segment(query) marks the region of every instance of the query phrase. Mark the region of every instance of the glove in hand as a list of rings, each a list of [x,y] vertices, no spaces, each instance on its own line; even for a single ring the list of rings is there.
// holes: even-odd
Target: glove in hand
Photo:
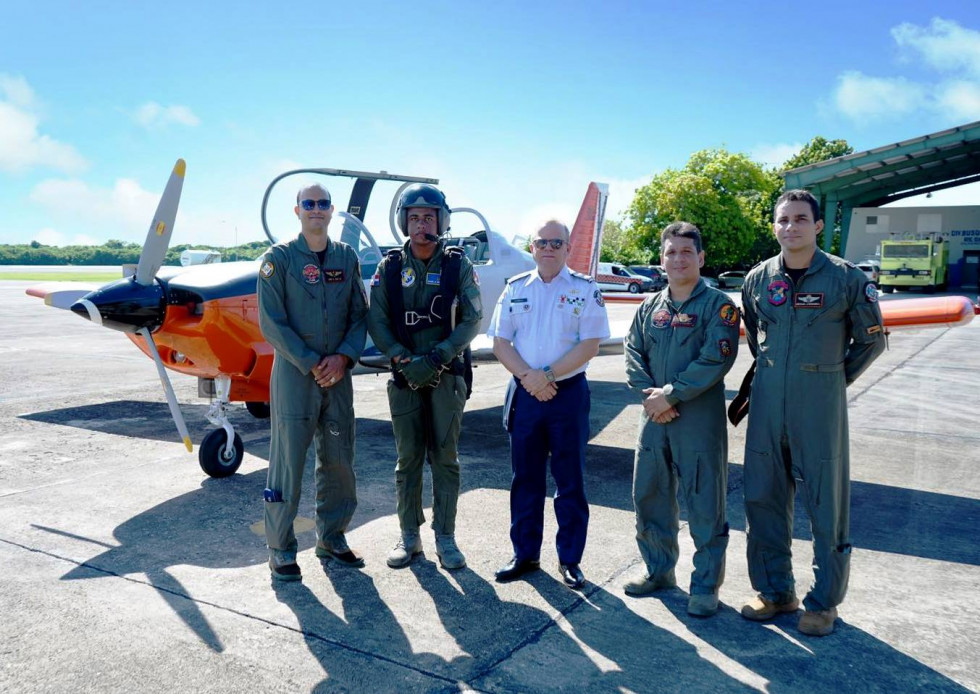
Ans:
[[[401,373],[403,374],[411,387],[416,388],[420,388],[428,386],[438,380],[440,370],[434,366],[426,356],[416,356],[407,364],[403,364],[400,368]]]

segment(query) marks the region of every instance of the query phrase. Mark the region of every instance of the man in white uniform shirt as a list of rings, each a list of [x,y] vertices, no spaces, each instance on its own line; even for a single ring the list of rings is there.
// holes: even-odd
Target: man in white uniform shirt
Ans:
[[[585,450],[589,437],[590,392],[584,375],[589,360],[597,354],[600,341],[610,336],[608,319],[602,296],[593,279],[568,270],[569,229],[553,219],[538,230],[530,246],[537,268],[511,278],[497,303],[488,334],[494,338],[494,355],[514,375],[507,419],[512,451],[511,536],[514,552],[512,560],[495,574],[499,582],[510,581],[538,568],[542,540],[548,456],[556,486],[554,505],[558,526],[556,541],[560,572],[566,585],[577,590],[584,586],[585,578],[579,566],[586,541],[589,513],[584,487]]]

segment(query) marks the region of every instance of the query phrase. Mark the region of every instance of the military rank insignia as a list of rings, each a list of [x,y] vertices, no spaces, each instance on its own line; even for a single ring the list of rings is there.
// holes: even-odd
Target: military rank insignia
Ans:
[[[273,263],[271,260],[267,260],[262,263],[260,270],[260,274],[264,279],[268,279],[272,277],[275,273],[275,268]]]
[[[320,270],[318,266],[312,263],[304,266],[302,270],[303,277],[308,284],[317,284],[320,279]]]
[[[739,316],[738,311],[734,304],[726,304],[722,306],[719,314],[721,321],[725,326],[731,327],[737,325]]]

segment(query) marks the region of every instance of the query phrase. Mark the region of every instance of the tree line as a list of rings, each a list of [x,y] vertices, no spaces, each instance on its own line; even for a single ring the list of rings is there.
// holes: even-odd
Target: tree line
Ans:
[[[99,246],[66,246],[62,247],[45,245],[35,241],[25,244],[0,245],[0,265],[75,265],[82,266],[105,265],[119,265],[138,262],[142,246],[138,244],[116,240],[110,240]],[[174,246],[168,249],[164,263],[170,265],[179,265],[181,252],[190,249],[205,249],[221,251],[223,261],[242,260],[251,260],[259,257],[269,246],[268,241],[255,241],[231,247],[221,247],[187,244]]]
[[[628,264],[655,264],[659,262],[660,232],[670,223],[680,220],[691,222],[700,229],[705,246],[707,270],[746,269],[779,251],[772,230],[772,214],[775,201],[784,189],[780,172],[852,153],[854,149],[843,139],[828,140],[818,135],[780,166],[770,167],[753,161],[746,154],[730,152],[722,148],[701,150],[692,154],[686,165],[679,169],[667,169],[656,175],[650,183],[636,190],[634,199],[621,220],[608,220],[605,225],[601,255],[601,261]],[[839,222],[828,220],[825,233],[834,233],[832,252],[839,254]]]

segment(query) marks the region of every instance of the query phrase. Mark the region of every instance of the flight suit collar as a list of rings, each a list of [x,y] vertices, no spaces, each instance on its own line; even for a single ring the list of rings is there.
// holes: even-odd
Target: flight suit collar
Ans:
[[[815,251],[810,263],[803,276],[806,276],[820,271],[829,261],[826,253],[818,248]],[[777,256],[777,263],[778,269],[783,275],[788,275],[784,260],[782,253]]]
[[[309,246],[306,238],[302,232],[299,232],[297,239],[297,246],[299,251],[316,257],[316,252],[312,251]],[[327,236],[327,241],[325,258],[330,256],[332,248],[334,244],[329,236]]]
[[[669,285],[663,289],[663,299],[664,303],[677,307],[689,302],[697,299],[697,297],[707,291],[708,286],[703,277],[699,277],[698,281],[692,291],[688,298],[683,301],[679,302],[674,301],[670,296],[669,291]]]

